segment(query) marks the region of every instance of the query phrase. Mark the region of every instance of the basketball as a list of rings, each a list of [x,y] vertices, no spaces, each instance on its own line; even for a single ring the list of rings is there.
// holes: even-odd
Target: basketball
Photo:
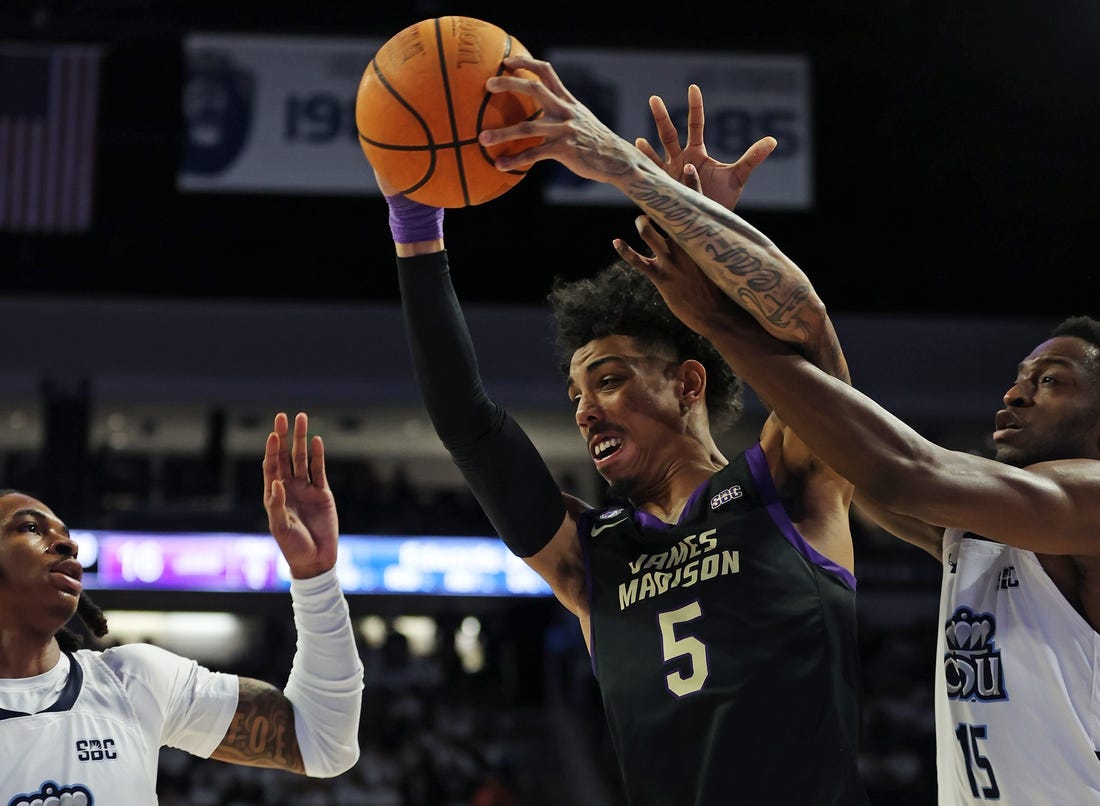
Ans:
[[[383,44],[366,67],[358,89],[355,111],[360,145],[371,166],[386,183],[413,200],[430,206],[452,208],[478,205],[502,195],[522,180],[527,171],[500,171],[492,164],[498,155],[518,152],[537,144],[542,138],[528,138],[485,148],[476,141],[480,130],[502,127],[538,117],[541,111],[531,98],[509,93],[489,93],[484,82],[492,76],[512,74],[500,64],[507,55],[529,55],[527,49],[514,37],[492,23],[465,16],[446,16],[419,21],[399,32]],[[535,78],[529,71],[519,71],[526,77]]]

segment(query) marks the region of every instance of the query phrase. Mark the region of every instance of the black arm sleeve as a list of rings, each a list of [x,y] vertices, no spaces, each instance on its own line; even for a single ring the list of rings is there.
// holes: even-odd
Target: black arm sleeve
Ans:
[[[566,510],[561,494],[547,466],[526,433],[501,406],[490,400],[484,390],[470,334],[452,285],[446,251],[408,258],[396,258],[406,334],[418,384],[433,426],[487,516],[509,549],[519,557],[531,557],[548,543],[562,523]]]

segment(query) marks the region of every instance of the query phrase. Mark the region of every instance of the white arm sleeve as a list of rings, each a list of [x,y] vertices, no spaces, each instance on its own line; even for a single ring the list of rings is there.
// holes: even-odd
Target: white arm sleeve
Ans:
[[[315,577],[303,580],[291,579],[290,589],[297,635],[296,651],[284,694],[293,706],[296,735],[307,775],[322,778],[333,777],[350,769],[359,758],[358,730],[361,712],[364,670],[355,640],[347,603],[340,588],[334,568]]]

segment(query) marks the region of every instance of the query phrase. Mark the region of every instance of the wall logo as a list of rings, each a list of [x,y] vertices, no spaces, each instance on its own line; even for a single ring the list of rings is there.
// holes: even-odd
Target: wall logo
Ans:
[[[949,698],[959,700],[997,701],[1007,699],[1000,652],[995,646],[996,620],[991,613],[974,614],[969,608],[959,607],[945,625],[946,649],[944,656],[944,670]]]
[[[184,173],[203,175],[216,175],[221,173],[237,159],[249,135],[252,121],[255,78],[251,73],[234,64],[228,51],[207,49],[188,53],[183,98],[185,137],[182,168]]]

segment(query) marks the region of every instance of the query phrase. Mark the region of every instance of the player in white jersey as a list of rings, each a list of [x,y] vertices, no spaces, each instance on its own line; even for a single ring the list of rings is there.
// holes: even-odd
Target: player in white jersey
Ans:
[[[307,443],[308,417],[298,413],[291,437],[287,414],[277,414],[263,459],[264,503],[272,533],[291,569],[291,599],[299,640],[286,687],[282,690],[264,681],[211,671],[194,661],[149,644],[124,645],[100,651],[80,648],[80,639],[64,625],[77,613],[97,637],[107,633],[104,615],[83,593],[76,545],[64,523],[42,502],[19,491],[0,490],[0,803],[10,806],[39,804],[145,806],[157,803],[157,766],[161,747],[168,746],[231,763],[280,769],[315,777],[333,777],[349,769],[359,759],[358,732],[364,674],[345,600],[335,575],[338,529],[336,506],[325,476],[323,445],[319,436]]]
[[[852,387],[822,372],[787,343],[776,340],[745,314],[752,298],[722,295],[723,255],[735,255],[753,242],[751,232],[727,242],[712,260],[692,261],[677,242],[685,233],[672,229],[670,241],[642,217],[638,229],[653,253],[644,257],[619,240],[620,254],[653,281],[672,310],[688,325],[717,345],[735,370],[818,457],[856,485],[856,502],[887,530],[924,549],[944,563],[935,690],[938,806],[995,802],[1002,806],[1077,806],[1100,803],[1100,638],[1100,447],[1100,321],[1082,316],[1066,318],[1023,360],[995,418],[995,459],[937,446]],[[775,260],[768,268],[782,273],[785,264]]]
[[[1095,708],[1100,692],[1096,661],[1100,656],[1100,636],[1057,586],[1036,554],[950,528],[943,539],[944,562],[937,658],[943,662],[935,677],[940,806],[988,801],[1011,804],[1083,804],[1100,801],[1100,709]]]

